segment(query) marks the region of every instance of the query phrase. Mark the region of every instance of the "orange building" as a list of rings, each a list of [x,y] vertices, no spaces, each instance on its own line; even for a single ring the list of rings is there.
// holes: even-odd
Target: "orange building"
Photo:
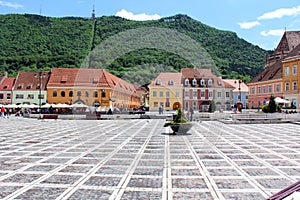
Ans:
[[[47,99],[49,104],[56,103],[64,103],[68,104],[81,103],[89,106],[114,107],[123,108],[134,107],[138,107],[140,104],[140,99],[136,92],[134,85],[131,84],[121,79],[102,69],[80,68],[53,68],[51,74],[47,87]]]
[[[290,101],[294,107],[299,108],[300,106],[300,91],[299,87],[300,83],[300,53],[299,55],[300,49],[300,44],[282,61],[283,79],[282,77],[283,85],[284,99],[286,99]]]

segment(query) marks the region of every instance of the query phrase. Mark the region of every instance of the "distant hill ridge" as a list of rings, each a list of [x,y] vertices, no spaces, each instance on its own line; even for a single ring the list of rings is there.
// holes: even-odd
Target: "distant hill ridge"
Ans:
[[[95,25],[92,19],[76,17],[68,17],[58,18],[27,14],[22,15],[18,14],[0,15],[0,71],[8,71],[10,76],[14,76],[21,70],[26,71],[40,69],[45,70],[49,70],[54,67],[79,67],[92,48],[108,38],[118,33],[131,29],[145,27],[157,27],[173,29],[188,36],[201,44],[204,49],[208,52],[216,64],[219,71],[223,77],[228,78],[240,77],[246,80],[255,76],[263,70],[264,66],[266,51],[244,40],[237,37],[236,33],[228,31],[219,30],[206,25],[187,16],[181,14],[156,20],[148,21],[133,21],[118,17],[112,16],[103,16],[97,19]],[[173,67],[177,71],[184,67],[193,67],[185,59],[166,51],[154,49],[143,49],[126,54],[120,57],[108,66],[108,70],[117,75],[122,77],[123,72],[141,64],[154,63]]]

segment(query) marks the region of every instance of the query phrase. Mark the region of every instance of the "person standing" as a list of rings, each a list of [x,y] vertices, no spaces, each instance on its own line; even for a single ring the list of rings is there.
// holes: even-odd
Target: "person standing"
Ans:
[[[2,105],[1,110],[1,114],[4,119],[5,116],[5,109]]]

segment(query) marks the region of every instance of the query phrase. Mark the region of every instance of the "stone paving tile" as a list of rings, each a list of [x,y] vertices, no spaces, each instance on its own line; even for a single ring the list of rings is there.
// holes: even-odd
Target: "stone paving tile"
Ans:
[[[51,120],[47,121],[13,117],[0,122],[3,130],[0,134],[0,198],[9,199],[54,199],[60,197],[67,199],[164,199],[168,197],[175,199],[264,199],[300,179],[300,149],[299,140],[300,126],[291,124],[261,124],[227,125],[216,122],[209,122],[195,123],[189,134],[185,135],[170,135],[162,134],[164,120],[122,120],[116,121],[98,120]]]

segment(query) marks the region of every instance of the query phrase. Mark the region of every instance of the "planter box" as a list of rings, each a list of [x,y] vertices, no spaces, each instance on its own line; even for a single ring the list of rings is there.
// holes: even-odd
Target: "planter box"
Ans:
[[[175,133],[186,133],[192,128],[192,124],[177,124],[179,125],[175,124],[177,125],[172,125],[170,126],[171,128],[174,132]]]

